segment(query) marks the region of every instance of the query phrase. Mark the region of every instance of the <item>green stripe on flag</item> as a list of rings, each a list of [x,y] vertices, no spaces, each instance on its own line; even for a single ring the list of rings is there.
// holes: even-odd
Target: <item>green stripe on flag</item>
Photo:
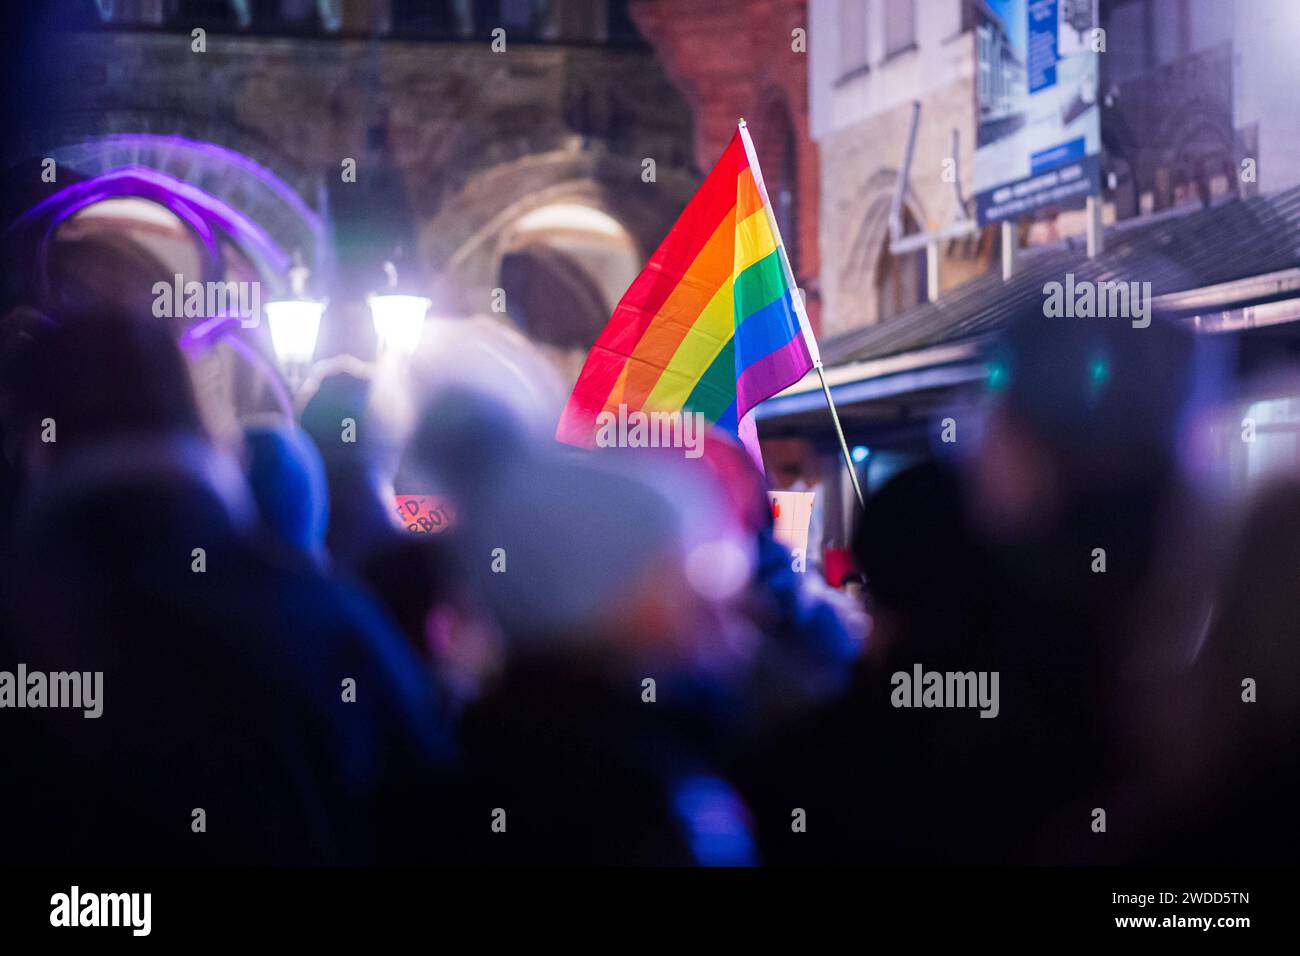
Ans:
[[[778,249],[751,265],[738,275],[734,284],[734,312],[738,320],[749,316],[779,299],[788,290]]]
[[[715,422],[736,399],[736,374],[734,364],[734,338],[729,340],[693,388],[684,405],[686,410],[702,412],[710,423]]]

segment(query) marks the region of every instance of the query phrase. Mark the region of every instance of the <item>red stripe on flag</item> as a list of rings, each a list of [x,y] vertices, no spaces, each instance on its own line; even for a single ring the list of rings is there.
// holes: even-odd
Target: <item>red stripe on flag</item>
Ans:
[[[738,131],[659,247],[625,293],[588,356],[556,430],[557,440],[584,446],[592,444],[596,419],[627,365],[628,360],[671,293],[677,287],[721,222],[735,207],[737,195],[736,179],[748,163]]]

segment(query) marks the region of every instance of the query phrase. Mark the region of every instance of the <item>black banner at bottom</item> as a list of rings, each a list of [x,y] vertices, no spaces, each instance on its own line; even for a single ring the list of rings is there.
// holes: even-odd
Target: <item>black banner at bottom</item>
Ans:
[[[1198,937],[1228,942],[1257,931],[1278,932],[1292,919],[1295,870],[1193,869],[953,869],[729,870],[173,870],[1,870],[0,925],[6,940],[67,937],[85,943],[154,939],[174,943],[402,941],[452,942],[451,933],[524,933],[538,942],[549,933],[614,938],[714,930],[732,937],[786,924],[794,931],[846,929],[860,939],[878,933],[922,933],[925,940],[1014,940],[1046,933],[1154,940]]]

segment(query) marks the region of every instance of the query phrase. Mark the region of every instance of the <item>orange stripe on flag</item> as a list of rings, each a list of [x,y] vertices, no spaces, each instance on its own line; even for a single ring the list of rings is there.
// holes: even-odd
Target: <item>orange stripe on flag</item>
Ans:
[[[667,298],[633,351],[629,363],[626,388],[621,401],[608,403],[607,407],[616,408],[620,404],[627,404],[630,410],[640,408],[700,315],[723,284],[731,279],[733,269],[734,217],[726,215],[678,285]]]

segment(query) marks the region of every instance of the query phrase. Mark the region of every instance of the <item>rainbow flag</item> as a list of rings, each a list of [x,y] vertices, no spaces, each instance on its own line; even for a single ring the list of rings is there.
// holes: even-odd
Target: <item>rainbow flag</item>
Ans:
[[[589,354],[559,422],[556,438],[569,444],[591,447],[602,411],[618,416],[622,405],[629,412],[700,412],[707,421],[738,435],[756,453],[751,408],[799,380],[821,360],[780,236],[747,128],[742,120],[730,143],[667,236],[622,297]]]

